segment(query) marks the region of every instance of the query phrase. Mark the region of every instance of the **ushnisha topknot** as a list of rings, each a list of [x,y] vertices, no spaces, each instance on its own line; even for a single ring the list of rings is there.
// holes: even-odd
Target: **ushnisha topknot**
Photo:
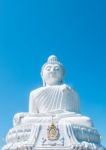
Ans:
[[[60,63],[55,55],[51,55],[50,57],[49,55],[47,62],[50,64],[55,64]]]

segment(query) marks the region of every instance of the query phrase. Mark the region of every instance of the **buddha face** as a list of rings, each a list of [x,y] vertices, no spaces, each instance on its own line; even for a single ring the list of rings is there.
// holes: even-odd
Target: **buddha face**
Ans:
[[[57,85],[62,83],[64,74],[63,72],[63,68],[58,64],[47,64],[44,68],[42,73],[42,77],[46,84],[47,85]]]

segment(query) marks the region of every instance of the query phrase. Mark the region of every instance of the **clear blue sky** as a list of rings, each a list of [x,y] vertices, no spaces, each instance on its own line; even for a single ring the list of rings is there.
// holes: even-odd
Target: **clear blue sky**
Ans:
[[[12,120],[15,113],[20,112],[24,112],[28,111],[28,101],[29,92],[33,89],[43,85],[40,76],[40,70],[42,65],[46,60],[49,55],[54,54],[59,58],[64,65],[66,70],[65,82],[74,87],[78,92],[80,96],[81,108],[81,113],[88,116],[92,118],[96,127],[100,133],[102,137],[102,142],[106,147],[106,1],[104,0],[35,0],[1,0],[0,3],[0,148],[4,143],[4,139],[8,131],[12,126]]]

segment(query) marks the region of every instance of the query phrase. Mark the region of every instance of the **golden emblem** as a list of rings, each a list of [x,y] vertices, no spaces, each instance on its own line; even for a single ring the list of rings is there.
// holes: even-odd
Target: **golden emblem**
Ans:
[[[47,136],[49,140],[57,140],[59,136],[59,130],[54,123],[52,119],[52,122],[50,126],[48,126],[47,132]]]

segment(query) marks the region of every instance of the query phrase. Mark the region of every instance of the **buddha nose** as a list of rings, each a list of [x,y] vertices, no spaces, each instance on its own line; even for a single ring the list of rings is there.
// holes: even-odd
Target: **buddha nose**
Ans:
[[[55,70],[55,68],[53,66],[51,69],[51,72],[54,72]]]

